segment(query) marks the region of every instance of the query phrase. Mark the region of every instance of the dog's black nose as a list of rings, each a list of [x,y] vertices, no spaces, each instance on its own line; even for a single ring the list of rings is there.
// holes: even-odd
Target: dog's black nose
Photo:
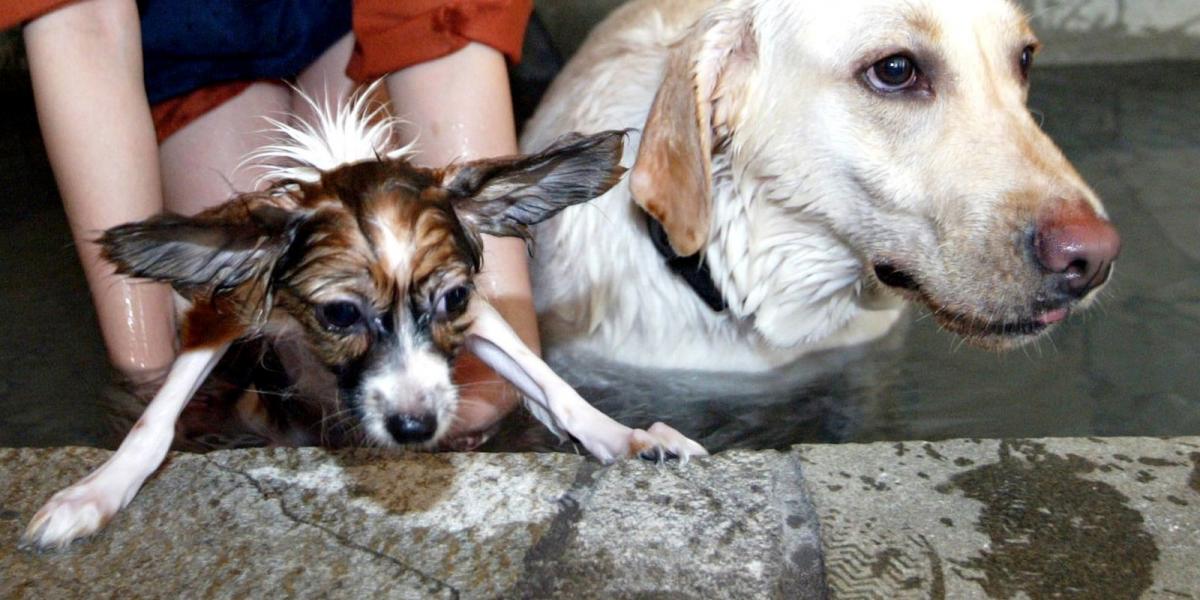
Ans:
[[[1038,219],[1033,242],[1036,259],[1045,272],[1054,279],[1059,290],[1074,298],[1080,298],[1106,282],[1120,250],[1121,241],[1116,229],[1109,221],[1100,217],[1088,206],[1082,202],[1066,203]]]
[[[403,414],[390,415],[385,422],[385,427],[397,442],[404,444],[419,443],[429,441],[437,430],[437,419],[435,415],[427,413],[418,416]]]

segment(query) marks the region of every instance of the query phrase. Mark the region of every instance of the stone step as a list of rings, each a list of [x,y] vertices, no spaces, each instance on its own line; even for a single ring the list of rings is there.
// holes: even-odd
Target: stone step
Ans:
[[[314,597],[612,598],[1007,597],[1200,597],[1200,438],[1116,438],[803,446],[787,452],[730,452],[680,465],[629,461],[606,467],[570,454],[429,454],[303,449],[239,450],[200,455],[176,454],[102,533],[60,551],[34,552],[15,546],[24,524],[48,496],[100,464],[109,454],[96,448],[0,449],[0,597],[251,597],[265,595]]]
[[[826,576],[833,597],[840,598],[1200,598],[1200,437],[1168,439],[1114,438],[1018,440],[961,440],[942,442],[797,447],[811,500],[819,516]]]

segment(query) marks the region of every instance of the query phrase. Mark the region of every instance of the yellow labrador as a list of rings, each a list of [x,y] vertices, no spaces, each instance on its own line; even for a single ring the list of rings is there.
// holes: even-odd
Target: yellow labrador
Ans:
[[[647,366],[753,370],[780,365],[815,350],[865,341],[879,336],[898,320],[906,299],[927,306],[943,327],[983,347],[1006,348],[1034,339],[1089,302],[1111,273],[1121,242],[1096,196],[1026,109],[1029,70],[1039,46],[1024,14],[1007,0],[847,0],[832,3],[779,0],[634,0],[598,27],[552,87],[522,139],[525,149],[541,148],[565,132],[633,128],[622,163],[632,168],[628,179],[588,206],[573,207],[537,229],[536,293],[548,343],[562,349],[581,350]]]

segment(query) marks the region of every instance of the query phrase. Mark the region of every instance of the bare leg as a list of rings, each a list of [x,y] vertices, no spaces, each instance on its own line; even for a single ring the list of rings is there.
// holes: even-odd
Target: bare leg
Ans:
[[[90,288],[111,363],[135,379],[147,378],[167,367],[174,355],[175,334],[170,290],[164,285],[137,283],[113,274],[113,268],[100,258],[98,246],[91,242],[106,228],[152,216],[163,209],[155,135],[143,83],[140,29],[136,5],[132,0],[88,0],[63,7],[30,23],[24,31],[40,125],[75,243]]]
[[[160,148],[166,204],[171,210],[184,214],[193,214],[229,199],[234,193],[250,191],[258,174],[251,165],[241,163],[248,154],[274,141],[265,117],[280,118],[295,113],[299,118],[310,119],[310,107],[304,102],[293,102],[292,92],[286,86],[269,83],[255,83],[237,96],[198,118],[164,141]],[[323,100],[327,89],[330,100],[345,97],[354,85],[342,72],[353,47],[353,36],[348,34],[328,50],[298,77],[298,85],[313,97]]]
[[[453,161],[515,154],[517,149],[505,61],[500,53],[485,45],[473,43],[450,55],[404,69],[387,77],[387,86],[398,116],[414,124],[418,144],[416,161],[428,166],[443,166]],[[532,298],[525,243],[520,239],[484,236],[484,268],[476,283],[478,289],[499,311],[535,355],[541,350]],[[465,400],[460,407],[457,424],[450,437],[486,430],[514,408],[520,399],[500,378],[474,356],[463,355],[456,369],[455,382],[464,386]]]
[[[675,455],[686,461],[689,457],[708,455],[703,447],[661,422],[653,424],[648,430],[631,429],[609,418],[588,403],[520,341],[502,317],[485,300],[474,298],[469,309],[474,320],[468,335],[468,348],[524,393],[534,415],[558,435],[571,434],[590,452],[603,462],[626,457]]]
[[[167,206],[172,211],[187,215],[194,214],[231,198],[235,192],[250,191],[256,174],[252,168],[238,168],[246,155],[272,141],[264,116],[280,117],[289,113],[291,93],[285,86],[268,83],[255,83],[238,95],[190,123],[163,142],[160,148],[164,195]]]
[[[23,536],[23,543],[43,547],[63,547],[75,539],[92,534],[105,525],[117,512],[131,501],[147,477],[160,466],[173,440],[176,420],[185,405],[228,347],[228,342],[215,347],[204,347],[185,350],[174,363],[166,381],[115,453],[102,466],[80,481],[54,495],[34,516]]]
[[[304,93],[324,106],[327,101],[331,103],[344,101],[355,88],[355,83],[345,75],[345,69],[354,45],[354,34],[347,34],[322,54],[313,64],[308,67],[297,77],[296,84]],[[292,112],[298,120],[304,122],[315,122],[311,105],[293,97]]]

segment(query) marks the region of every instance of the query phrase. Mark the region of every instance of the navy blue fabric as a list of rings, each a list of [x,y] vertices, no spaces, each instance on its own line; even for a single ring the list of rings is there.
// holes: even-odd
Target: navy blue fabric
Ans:
[[[141,16],[145,77],[149,101],[155,103],[185,94],[206,85],[227,81],[294,77],[351,29],[351,0],[142,0],[138,3]]]

